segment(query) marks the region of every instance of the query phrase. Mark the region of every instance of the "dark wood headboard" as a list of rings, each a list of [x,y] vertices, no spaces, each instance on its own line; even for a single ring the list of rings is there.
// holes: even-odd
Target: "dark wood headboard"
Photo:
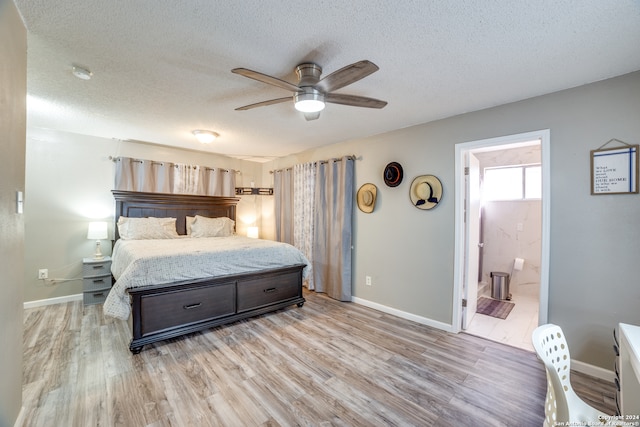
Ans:
[[[152,193],[112,190],[116,202],[115,219],[116,224],[120,216],[140,218],[145,217],[175,217],[177,232],[182,235],[186,235],[186,222],[185,217],[199,215],[209,217],[228,217],[236,221],[236,206],[240,199],[231,197],[203,196],[179,194]],[[115,229],[115,240],[119,240],[119,233],[116,225]]]

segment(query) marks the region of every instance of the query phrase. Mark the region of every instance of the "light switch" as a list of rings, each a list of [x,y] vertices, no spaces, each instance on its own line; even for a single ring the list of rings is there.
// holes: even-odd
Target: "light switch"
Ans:
[[[518,222],[517,225],[517,231],[522,232],[523,230],[523,224],[522,222]]]
[[[23,212],[23,192],[21,191],[17,191],[16,194],[17,212],[18,214],[22,214]]]

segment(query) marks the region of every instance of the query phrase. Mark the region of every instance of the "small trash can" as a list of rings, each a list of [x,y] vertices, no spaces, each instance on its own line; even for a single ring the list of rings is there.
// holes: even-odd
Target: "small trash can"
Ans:
[[[503,272],[491,272],[490,274],[492,279],[491,288],[491,298],[496,299],[503,300],[507,300],[512,299],[509,292],[510,274]]]

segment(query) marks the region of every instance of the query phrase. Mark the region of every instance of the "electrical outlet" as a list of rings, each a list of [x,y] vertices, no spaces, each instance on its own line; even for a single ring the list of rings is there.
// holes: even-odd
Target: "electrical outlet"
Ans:
[[[365,279],[365,284],[368,286],[372,286],[372,281],[371,276],[366,276]]]
[[[39,269],[38,272],[38,279],[48,279],[48,269]]]

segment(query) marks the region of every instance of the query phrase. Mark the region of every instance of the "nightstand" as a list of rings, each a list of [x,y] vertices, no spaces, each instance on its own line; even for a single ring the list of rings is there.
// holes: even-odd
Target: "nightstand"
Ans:
[[[112,285],[111,264],[111,258],[106,255],[103,259],[83,258],[82,274],[83,278],[83,299],[84,305],[89,305],[103,303],[107,296]]]

